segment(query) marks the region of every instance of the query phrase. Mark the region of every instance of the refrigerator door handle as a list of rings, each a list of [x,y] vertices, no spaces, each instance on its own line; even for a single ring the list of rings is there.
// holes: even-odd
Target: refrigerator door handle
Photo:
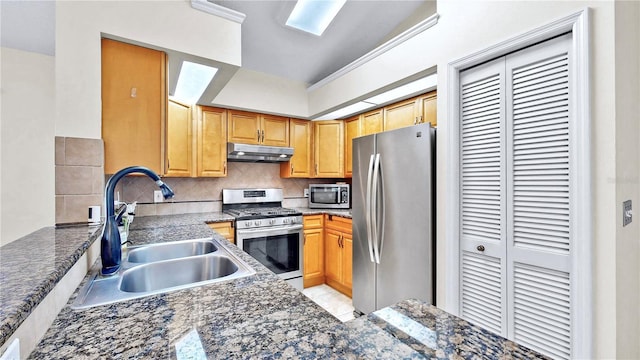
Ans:
[[[378,216],[379,218],[378,209],[378,189],[379,183],[380,157],[379,153],[375,155],[373,174],[372,187],[372,203],[371,207],[373,214],[372,219],[374,220],[372,225],[373,239],[373,249],[375,261],[378,265],[380,262],[380,256],[378,246]]]
[[[380,160],[380,155],[378,155],[379,170],[378,174],[379,180],[378,179],[380,190],[380,198],[381,206],[380,204],[381,215],[377,216],[376,225],[377,226],[379,220],[380,224],[379,243],[377,263],[379,264],[381,259],[384,241],[385,227],[385,214],[386,206],[385,202],[384,185],[384,179],[383,168],[382,164]]]
[[[374,263],[374,258],[372,242],[372,215],[371,211],[372,187],[372,183],[374,160],[374,156],[372,153],[370,160],[368,168],[367,183],[367,187],[365,201],[365,210],[366,232],[370,261]]]

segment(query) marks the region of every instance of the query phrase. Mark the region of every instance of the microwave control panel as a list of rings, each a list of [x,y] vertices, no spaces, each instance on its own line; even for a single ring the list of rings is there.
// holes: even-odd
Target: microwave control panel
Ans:
[[[340,194],[340,203],[343,204],[348,204],[349,202],[349,197],[348,190],[346,189],[341,189]]]

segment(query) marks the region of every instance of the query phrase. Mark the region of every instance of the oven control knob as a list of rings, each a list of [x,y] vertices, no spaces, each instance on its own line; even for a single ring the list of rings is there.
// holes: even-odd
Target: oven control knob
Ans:
[[[275,219],[270,219],[269,222],[270,225],[274,225],[276,221]]]
[[[295,224],[296,223],[296,219],[294,218],[289,219],[291,220],[291,224]]]
[[[289,219],[288,218],[284,218],[282,221],[283,224],[285,224],[289,223]]]
[[[246,221],[245,224],[245,226],[249,227],[250,225],[251,227],[251,221]]]
[[[257,226],[259,226],[261,223],[261,221],[256,221],[253,223]]]

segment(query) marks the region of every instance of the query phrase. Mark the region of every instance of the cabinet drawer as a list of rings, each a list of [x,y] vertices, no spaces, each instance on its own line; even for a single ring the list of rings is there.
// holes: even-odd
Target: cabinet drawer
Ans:
[[[318,228],[322,228],[323,227],[324,217],[323,215],[307,215],[303,217],[303,225],[304,229]]]
[[[332,215],[326,215],[327,219],[326,220],[326,227],[341,231],[347,233],[352,234],[352,220],[350,219]]]
[[[209,223],[207,224],[210,228],[214,230],[231,242],[235,244],[234,235],[233,223],[231,222],[217,222],[213,223]]]

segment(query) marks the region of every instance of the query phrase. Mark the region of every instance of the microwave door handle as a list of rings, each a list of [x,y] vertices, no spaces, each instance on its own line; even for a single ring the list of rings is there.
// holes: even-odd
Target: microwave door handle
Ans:
[[[379,239],[378,238],[378,196],[379,176],[380,154],[375,155],[372,184],[372,204],[371,208],[373,213],[372,219],[374,220],[372,225],[373,233],[373,249],[375,261],[378,265],[380,262],[380,258],[378,246]]]
[[[372,224],[371,213],[372,179],[373,173],[374,155],[372,154],[370,158],[368,169],[367,182],[367,187],[365,199],[365,211],[366,229],[366,233],[370,258],[370,262],[374,262],[373,248],[372,243],[372,233],[371,222]]]

